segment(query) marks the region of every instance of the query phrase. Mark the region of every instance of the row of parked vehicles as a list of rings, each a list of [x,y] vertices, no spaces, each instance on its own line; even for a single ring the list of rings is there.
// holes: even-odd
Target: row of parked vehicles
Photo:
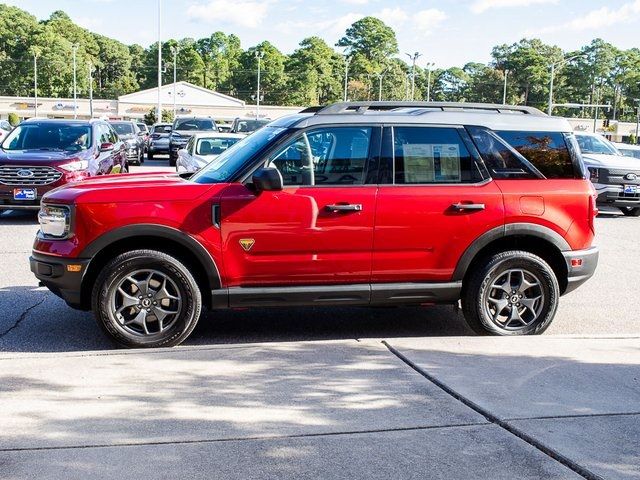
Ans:
[[[275,121],[244,138],[223,137],[227,143],[211,141],[219,132],[199,131],[190,124],[170,130],[187,139],[176,150],[177,156],[211,154],[218,155],[195,172],[176,175],[160,173],[83,178],[126,170],[126,147],[112,125],[100,120],[83,121],[27,120],[3,141],[0,169],[4,207],[36,208],[44,192],[39,217],[41,228],[35,243],[30,265],[37,278],[74,308],[92,309],[103,331],[119,345],[138,347],[169,346],[182,342],[193,331],[202,309],[306,305],[416,305],[459,302],[471,328],[481,334],[520,335],[542,333],[553,320],[560,296],[576,288],[594,275],[599,251],[592,244],[597,204],[619,207],[628,215],[636,215],[640,206],[640,161],[619,155],[614,145],[597,136],[574,133],[566,120],[547,116],[535,108],[477,104],[365,102],[314,108]],[[48,191],[71,180],[72,185]]]

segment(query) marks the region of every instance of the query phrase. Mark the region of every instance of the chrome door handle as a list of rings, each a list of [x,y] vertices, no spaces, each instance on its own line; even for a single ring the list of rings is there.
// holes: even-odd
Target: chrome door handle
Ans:
[[[360,211],[364,210],[361,204],[333,204],[331,205],[326,205],[325,208],[326,210],[336,212]]]
[[[485,209],[485,204],[463,203],[457,202],[459,203],[452,204],[451,206],[454,210],[461,211],[480,211]]]

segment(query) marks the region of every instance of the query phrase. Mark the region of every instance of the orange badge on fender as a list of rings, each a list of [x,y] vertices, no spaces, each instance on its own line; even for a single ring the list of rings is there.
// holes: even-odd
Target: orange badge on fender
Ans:
[[[250,251],[254,244],[255,244],[255,240],[252,238],[243,238],[245,239],[240,239],[239,242],[241,246],[246,252]]]

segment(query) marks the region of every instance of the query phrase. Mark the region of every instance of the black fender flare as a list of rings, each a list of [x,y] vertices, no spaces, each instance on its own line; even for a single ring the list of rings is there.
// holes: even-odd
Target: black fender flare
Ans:
[[[550,228],[538,224],[522,223],[512,223],[497,227],[486,232],[475,240],[465,251],[458,262],[453,274],[452,281],[462,281],[468,268],[473,260],[480,251],[492,242],[501,238],[512,236],[525,236],[539,238],[552,244],[558,248],[560,252],[572,250],[570,246],[562,236]]]
[[[154,224],[135,224],[116,228],[105,233],[94,240],[83,249],[79,256],[81,258],[94,258],[100,251],[116,242],[129,238],[140,237],[153,237],[171,240],[184,247],[195,256],[207,274],[207,279],[212,290],[221,288],[221,277],[217,266],[211,255],[203,245],[191,236],[178,229],[164,225]]]

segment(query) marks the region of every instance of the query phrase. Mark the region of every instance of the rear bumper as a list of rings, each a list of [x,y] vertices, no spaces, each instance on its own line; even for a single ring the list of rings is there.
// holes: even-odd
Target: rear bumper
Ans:
[[[567,287],[564,293],[568,293],[576,289],[592,277],[598,264],[599,254],[599,248],[594,246],[588,249],[562,252],[566,262],[568,271],[567,283]]]
[[[82,303],[81,292],[82,280],[90,260],[91,259],[65,258],[42,254],[33,252],[30,258],[30,267],[37,279],[53,293],[63,299],[69,305],[74,308],[83,309]]]

